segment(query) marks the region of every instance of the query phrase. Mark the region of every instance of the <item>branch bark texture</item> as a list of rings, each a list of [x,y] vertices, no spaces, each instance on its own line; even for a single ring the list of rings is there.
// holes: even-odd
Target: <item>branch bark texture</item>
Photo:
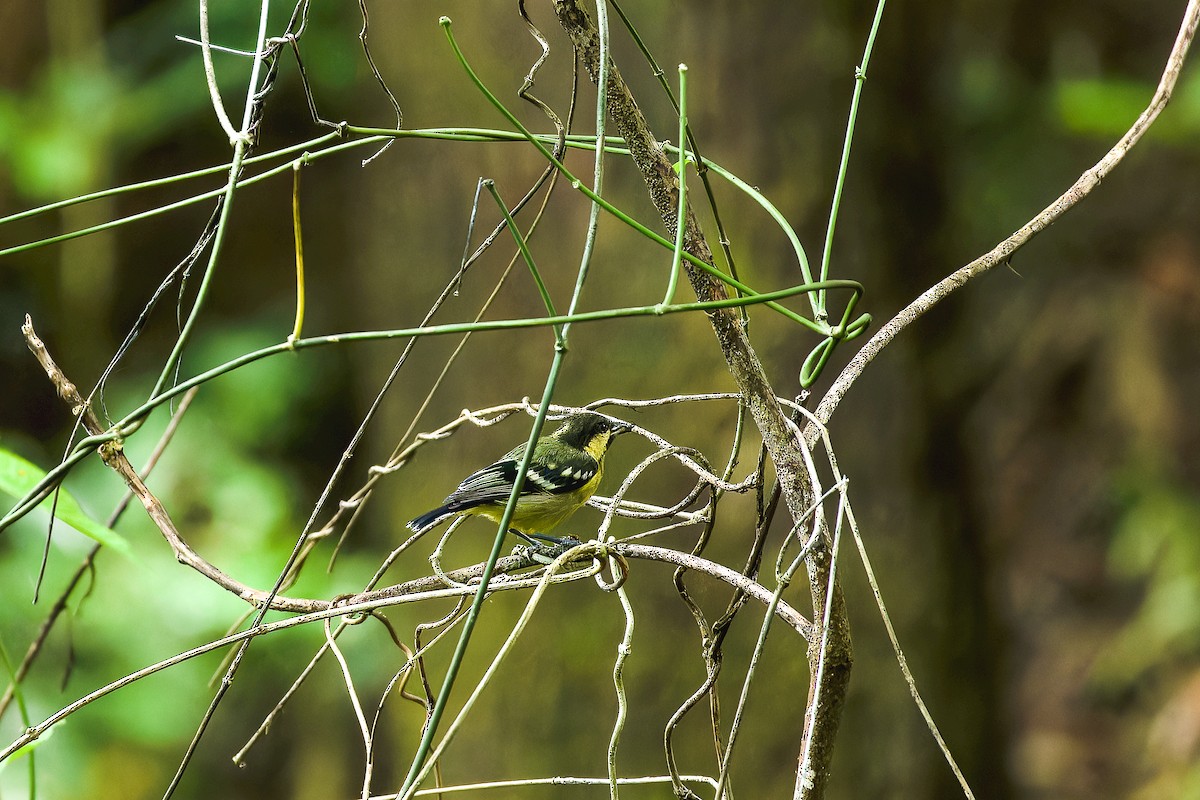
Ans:
[[[799,522],[811,504],[813,492],[801,451],[802,444],[794,435],[764,369],[735,311],[722,309],[707,314],[730,371],[771,456],[792,519]],[[825,666],[819,708],[810,708],[803,737],[812,758],[805,797],[822,797],[832,755],[832,746],[848,684],[852,660],[850,633],[840,589],[835,581]],[[642,112],[616,65],[610,63],[605,91],[610,116],[627,145],[666,229],[673,237],[676,232],[680,191],[673,165],[653,136]],[[575,0],[556,0],[554,6],[561,26],[569,36],[594,84],[599,81],[600,35],[589,15]],[[824,613],[829,582],[830,550],[826,547],[815,548],[806,565],[816,619]],[[713,254],[690,207],[685,214],[683,245],[685,251],[711,265]],[[714,277],[687,264],[687,275],[698,300],[720,299],[726,296],[725,286]],[[810,674],[816,676],[817,644],[809,642]]]

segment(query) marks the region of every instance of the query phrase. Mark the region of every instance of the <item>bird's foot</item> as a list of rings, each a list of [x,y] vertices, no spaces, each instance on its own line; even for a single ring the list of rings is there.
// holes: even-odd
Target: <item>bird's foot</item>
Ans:
[[[528,542],[528,546],[524,548],[530,558],[538,563],[550,564],[558,557],[572,548],[582,544],[581,540],[573,536],[557,537],[541,534],[527,534],[513,530],[514,534]]]

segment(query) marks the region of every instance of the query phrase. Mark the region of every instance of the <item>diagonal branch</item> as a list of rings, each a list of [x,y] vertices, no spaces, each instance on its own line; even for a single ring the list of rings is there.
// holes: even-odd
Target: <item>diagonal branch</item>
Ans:
[[[120,440],[107,441],[99,447],[99,453],[104,463],[120,475],[130,490],[142,504],[148,515],[170,545],[178,561],[193,568],[219,585],[252,602],[251,591],[202,558],[183,540],[165,508],[155,495],[150,491],[124,454]],[[106,430],[86,399],[82,396],[75,385],[60,369],[35,331],[30,318],[27,314],[22,329],[27,345],[43,368],[59,396],[69,404],[72,415],[79,416],[88,433],[94,435],[104,434]]]
[[[1094,166],[1083,173],[1075,183],[1045,209],[987,253],[955,271],[920,295],[879,329],[855,355],[834,382],[819,404],[815,414],[821,423],[828,423],[842,398],[870,362],[902,331],[967,282],[1000,264],[1007,263],[1014,253],[1047,228],[1092,192],[1138,142],[1169,102],[1200,20],[1200,0],[1190,0],[1158,86],[1149,104],[1125,134]],[[804,432],[806,441],[811,447],[820,435],[818,426],[811,422]]]
[[[736,312],[720,308],[707,313],[729,369],[749,409],[774,464],[787,507],[797,523],[804,519],[813,494],[802,456],[803,443],[793,434],[763,367]],[[810,708],[804,730],[805,751],[812,753],[811,797],[822,795],[832,757],[832,745],[849,679],[852,657],[849,627],[840,588],[834,580],[824,673],[825,684],[817,694],[810,683],[810,697],[820,694],[819,708]],[[609,65],[605,91],[611,116],[645,182],[651,198],[669,234],[676,234],[680,191],[671,161],[663,152],[631,92],[615,65]],[[599,81],[599,34],[588,14],[575,0],[555,0],[557,18],[577,50],[593,82]],[[830,550],[824,546],[815,549],[805,562],[816,616],[825,608],[829,582]],[[710,265],[713,256],[693,211],[686,207],[684,217],[683,250]],[[725,289],[716,279],[688,264],[687,274],[697,297],[702,300],[725,297]],[[815,680],[818,648],[809,646],[810,671]]]

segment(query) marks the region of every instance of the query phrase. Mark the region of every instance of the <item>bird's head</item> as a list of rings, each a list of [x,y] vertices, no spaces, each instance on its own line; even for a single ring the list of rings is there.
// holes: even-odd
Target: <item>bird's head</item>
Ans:
[[[613,437],[630,430],[630,426],[607,418],[592,412],[581,412],[568,418],[553,435],[565,444],[588,452],[598,459],[605,453]]]

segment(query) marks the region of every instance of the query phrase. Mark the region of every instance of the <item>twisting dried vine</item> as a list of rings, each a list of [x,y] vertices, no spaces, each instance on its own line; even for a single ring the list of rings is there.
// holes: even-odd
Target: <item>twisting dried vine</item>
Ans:
[[[725,309],[707,314],[728,366],[771,457],[786,505],[794,521],[802,520],[813,499],[801,452],[802,442],[795,437],[737,313]],[[803,752],[813,753],[812,796],[822,795],[833,752],[833,744],[848,683],[852,661],[849,627],[839,586],[834,580],[830,618],[824,621],[830,633],[821,706],[811,709],[805,724]],[[667,230],[674,236],[679,208],[679,188],[671,160],[664,154],[631,92],[615,65],[610,65],[606,87],[609,112],[645,182],[651,198]],[[588,13],[574,0],[556,0],[554,6],[560,22],[575,46],[594,82],[600,73],[598,32]],[[816,547],[805,562],[814,609],[824,609],[830,584],[830,550],[826,547]],[[707,264],[713,263],[712,253],[697,220],[688,208],[682,245],[688,253]],[[698,300],[725,297],[724,284],[688,263],[685,270]],[[817,675],[817,651],[810,648],[811,674]],[[814,683],[809,685],[810,697],[817,695]]]

